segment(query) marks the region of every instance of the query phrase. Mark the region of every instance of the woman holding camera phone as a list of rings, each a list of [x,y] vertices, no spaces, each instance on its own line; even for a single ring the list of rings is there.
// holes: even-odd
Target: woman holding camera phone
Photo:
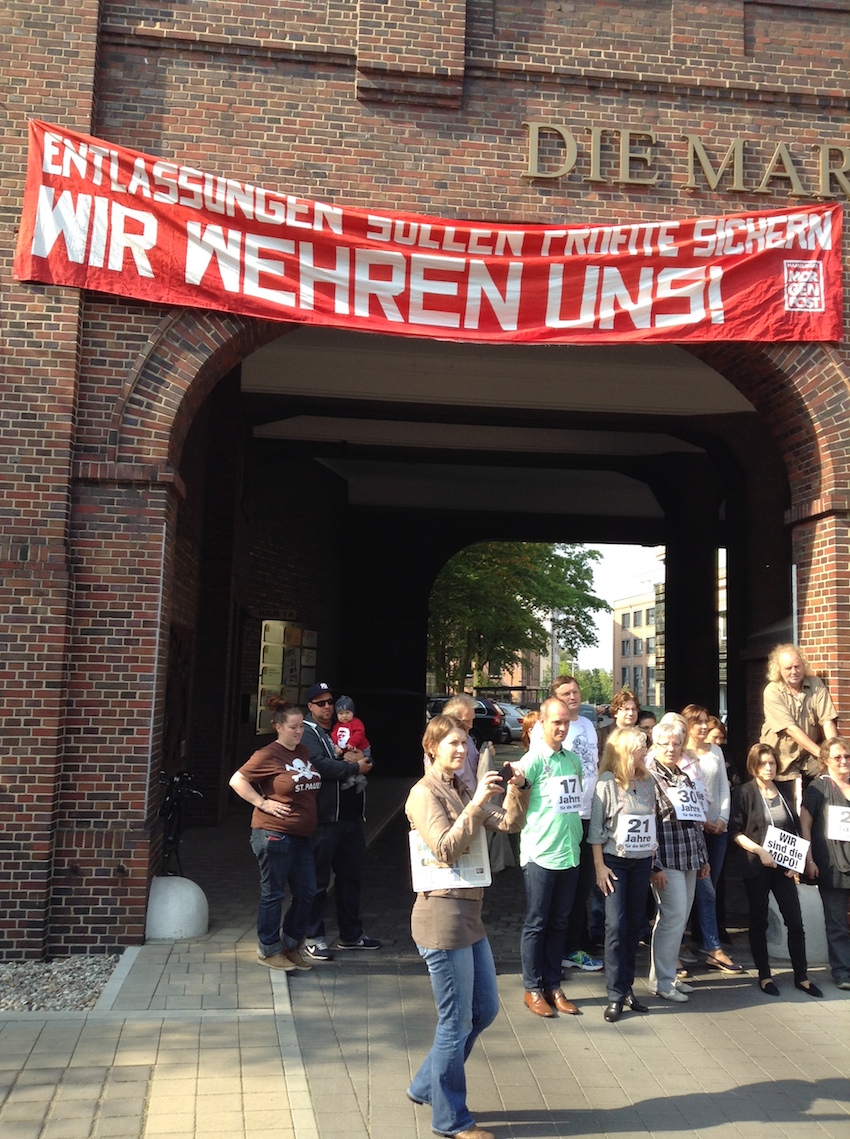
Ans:
[[[478,1036],[494,1020],[499,1008],[495,964],[482,920],[483,887],[428,890],[417,894],[411,919],[412,936],[430,974],[438,1016],[433,1045],[413,1079],[407,1093],[413,1102],[432,1106],[432,1129],[436,1134],[467,1139],[493,1139],[492,1134],[478,1127],[466,1104],[466,1084],[464,1064]],[[441,714],[429,720],[421,745],[430,762],[422,779],[412,788],[404,808],[411,825],[441,863],[453,863],[468,850],[480,828],[513,834],[523,828],[529,799],[523,775],[513,774],[506,788],[500,771],[485,771],[472,794],[457,776],[466,761],[466,732],[461,722]],[[503,807],[496,805],[491,796],[506,789]]]

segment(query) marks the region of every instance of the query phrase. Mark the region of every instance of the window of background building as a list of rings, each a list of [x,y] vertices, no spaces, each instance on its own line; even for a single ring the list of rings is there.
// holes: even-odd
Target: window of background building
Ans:
[[[630,656],[631,642],[628,638],[621,641],[621,655],[625,657]]]
[[[642,626],[643,615],[641,610],[636,610],[633,614],[633,627],[636,628]]]
[[[635,694],[639,701],[642,699],[643,695],[642,691],[643,677],[643,668],[639,666],[634,666],[634,682],[633,687]]]
[[[630,682],[630,667],[624,666],[621,670],[621,674],[622,680],[621,682],[623,687],[629,686]]]
[[[633,642],[633,656],[639,656],[643,655],[643,640],[640,638],[635,638]]]
[[[630,613],[623,613],[621,620],[621,627],[625,630],[630,628]]]
[[[646,625],[655,625],[655,608],[651,607],[646,610]]]
[[[651,667],[647,667],[647,687],[648,695],[651,701],[654,694],[655,682],[655,668]]]
[[[646,653],[651,654],[655,653],[655,647],[656,637],[647,637],[646,640]]]

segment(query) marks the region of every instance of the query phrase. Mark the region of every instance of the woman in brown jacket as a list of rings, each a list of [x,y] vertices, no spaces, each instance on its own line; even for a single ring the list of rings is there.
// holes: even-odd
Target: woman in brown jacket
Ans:
[[[432,1105],[432,1130],[438,1134],[468,1139],[493,1139],[490,1133],[478,1128],[467,1107],[464,1063],[480,1033],[494,1020],[499,1008],[495,965],[482,921],[483,886],[428,890],[418,893],[412,914],[412,936],[428,968],[439,1016],[433,1046],[413,1079],[407,1094],[415,1103]],[[497,806],[491,797],[505,788],[499,771],[485,771],[472,795],[456,776],[466,759],[466,731],[456,719],[442,715],[431,718],[423,738],[423,749],[432,762],[422,779],[411,789],[405,809],[412,826],[440,864],[451,864],[468,851],[480,828],[511,833],[521,830],[529,801],[524,775],[511,775],[503,806]]]

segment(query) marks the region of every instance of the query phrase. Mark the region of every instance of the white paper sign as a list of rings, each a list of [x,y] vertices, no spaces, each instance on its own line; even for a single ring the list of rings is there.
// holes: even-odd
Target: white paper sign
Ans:
[[[688,785],[686,781],[682,779],[675,785],[663,785],[663,789],[667,797],[672,804],[678,820],[685,821],[704,822],[706,817],[703,805],[696,787]]]
[[[452,864],[440,861],[427,845],[417,831],[411,829],[409,836],[412,884],[416,893],[436,890],[472,888],[490,886],[492,879],[485,831],[482,826],[476,833],[468,850]]]
[[[704,813],[704,817],[707,818],[709,800],[705,785],[701,779],[694,780],[696,792]]]
[[[808,841],[795,834],[780,829],[770,824],[767,829],[764,848],[774,859],[777,865],[790,869],[801,874],[805,868],[806,858],[810,845]]]
[[[554,808],[557,813],[580,813],[582,802],[581,784],[577,775],[565,775],[563,776],[550,776],[547,782],[547,788],[550,799]]]
[[[622,851],[629,854],[642,854],[649,855],[653,853],[657,846],[656,833],[656,815],[634,814],[621,814],[618,819],[614,837],[618,853]]]
[[[850,841],[850,803],[846,806],[832,805],[827,806],[827,839],[841,841]]]

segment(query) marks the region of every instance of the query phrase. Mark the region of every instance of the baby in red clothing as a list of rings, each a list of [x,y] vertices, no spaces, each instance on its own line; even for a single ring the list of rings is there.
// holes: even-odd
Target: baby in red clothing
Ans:
[[[349,750],[357,749],[363,752],[365,756],[371,758],[371,746],[366,734],[364,723],[355,716],[355,705],[351,698],[343,695],[336,700],[335,707],[337,721],[331,730],[331,735],[337,755],[341,757]],[[364,775],[357,775],[342,783],[341,790],[355,785],[358,791],[364,789],[367,781]]]

